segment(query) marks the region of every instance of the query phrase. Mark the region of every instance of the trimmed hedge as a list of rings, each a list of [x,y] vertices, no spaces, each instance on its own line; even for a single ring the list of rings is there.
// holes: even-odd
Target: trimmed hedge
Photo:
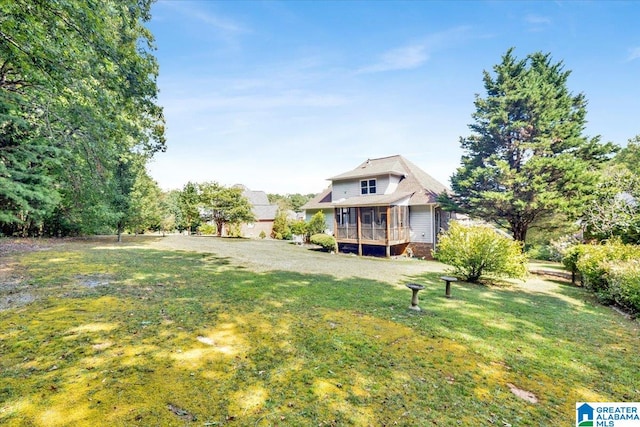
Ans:
[[[315,234],[310,237],[310,242],[317,245],[322,247],[325,251],[330,252],[337,252],[337,243],[334,237],[326,234],[321,233],[319,234]]]

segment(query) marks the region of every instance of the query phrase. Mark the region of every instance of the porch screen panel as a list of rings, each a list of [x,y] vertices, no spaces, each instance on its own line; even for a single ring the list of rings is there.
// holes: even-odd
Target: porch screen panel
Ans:
[[[408,240],[410,231],[409,228],[409,210],[408,206],[396,206],[391,207],[390,211],[391,219],[390,228],[389,230],[390,234],[389,239],[392,241]]]
[[[357,239],[357,227],[356,208],[336,208],[336,221],[338,225],[337,229],[338,233],[337,238],[342,239]]]
[[[364,240],[384,242],[386,239],[386,207],[368,207],[360,209],[361,215],[361,238]]]

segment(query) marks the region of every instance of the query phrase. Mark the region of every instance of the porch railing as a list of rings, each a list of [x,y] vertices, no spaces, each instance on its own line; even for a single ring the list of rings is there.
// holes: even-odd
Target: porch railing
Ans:
[[[384,226],[373,224],[363,224],[361,232],[361,240],[376,241],[383,243],[387,241],[387,233],[386,226]],[[358,240],[358,235],[357,226],[346,224],[337,226],[337,232],[336,236],[337,240]],[[408,241],[410,237],[410,231],[409,227],[401,227],[391,227],[389,231],[389,241]]]

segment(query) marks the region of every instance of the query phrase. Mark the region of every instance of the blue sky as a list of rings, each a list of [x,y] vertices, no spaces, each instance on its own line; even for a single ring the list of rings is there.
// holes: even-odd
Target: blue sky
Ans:
[[[538,51],[551,54],[554,62],[562,61],[571,74],[568,85],[573,94],[584,93],[589,102],[585,134],[622,145],[640,132],[640,2],[516,1],[203,1],[161,0],[153,5],[149,27],[156,39],[160,92],[159,101],[166,111],[168,152],[157,154],[150,166],[150,173],[163,189],[182,188],[186,182],[216,181],[225,185],[241,184],[270,193],[316,193],[328,186],[327,178],[352,169],[366,159],[401,154],[446,185],[460,163],[460,136],[468,136],[475,94],[485,95],[482,80],[483,70],[490,71],[511,46],[519,59]]]

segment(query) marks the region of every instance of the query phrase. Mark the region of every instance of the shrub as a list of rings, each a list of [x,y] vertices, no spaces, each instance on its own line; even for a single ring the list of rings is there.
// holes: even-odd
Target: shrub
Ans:
[[[228,223],[226,224],[227,232],[227,236],[229,237],[238,238],[242,237],[241,223]]]
[[[307,225],[307,233],[312,236],[318,234],[323,234],[327,227],[324,212],[320,211],[314,214]]]
[[[310,242],[317,245],[322,247],[325,251],[329,252],[334,251],[332,252],[337,252],[337,245],[336,241],[334,237],[323,233],[315,234],[310,237]]]
[[[600,302],[607,304],[616,303],[626,308],[636,312],[640,311],[638,303],[638,280],[636,275],[638,271],[637,261],[640,257],[640,246],[624,244],[619,240],[611,240],[601,245],[578,245],[563,260],[565,266],[580,273],[583,285],[594,293]]]
[[[535,244],[527,247],[526,251],[529,258],[534,260],[555,261],[557,262],[562,261],[567,252],[580,243],[580,242],[574,235],[566,235],[554,240],[552,240],[545,244]]]
[[[607,286],[606,275],[609,269],[609,262],[616,261],[627,261],[640,258],[640,247],[632,245],[623,244],[620,240],[613,239],[601,245],[580,245],[578,250],[576,268],[580,272],[584,286],[598,294],[607,293]]]
[[[266,238],[266,234],[264,230],[262,230],[259,235],[260,240],[261,239],[265,239]]]
[[[492,228],[484,225],[464,225],[454,220],[447,231],[441,234],[437,250],[433,255],[436,259],[453,267],[453,273],[470,282],[476,282],[483,276],[523,278],[526,276],[526,257],[522,252],[522,247],[521,243],[510,238],[502,235]]]
[[[625,309],[633,313],[640,313],[640,261],[636,260],[626,262],[618,262],[610,263],[607,274],[609,295],[611,300]]]
[[[292,234],[297,235],[305,235],[307,232],[307,223],[303,220],[295,220],[290,223],[290,227]]]
[[[198,226],[197,230],[199,234],[207,235],[211,235],[216,234],[217,229],[215,225],[207,224],[200,224],[202,225]]]
[[[562,258],[560,255],[551,244],[538,244],[538,245],[534,245],[528,248],[526,252],[528,257],[533,260],[554,261],[558,261]]]
[[[577,263],[584,245],[577,245],[569,247],[565,250],[561,261],[567,270],[568,269],[572,274],[572,283],[576,284],[575,283],[576,275],[578,272],[578,268]]]
[[[289,221],[285,212],[279,209],[274,219],[274,222],[272,230],[271,237],[280,240],[284,239],[288,240],[292,238],[292,233],[289,225]]]

